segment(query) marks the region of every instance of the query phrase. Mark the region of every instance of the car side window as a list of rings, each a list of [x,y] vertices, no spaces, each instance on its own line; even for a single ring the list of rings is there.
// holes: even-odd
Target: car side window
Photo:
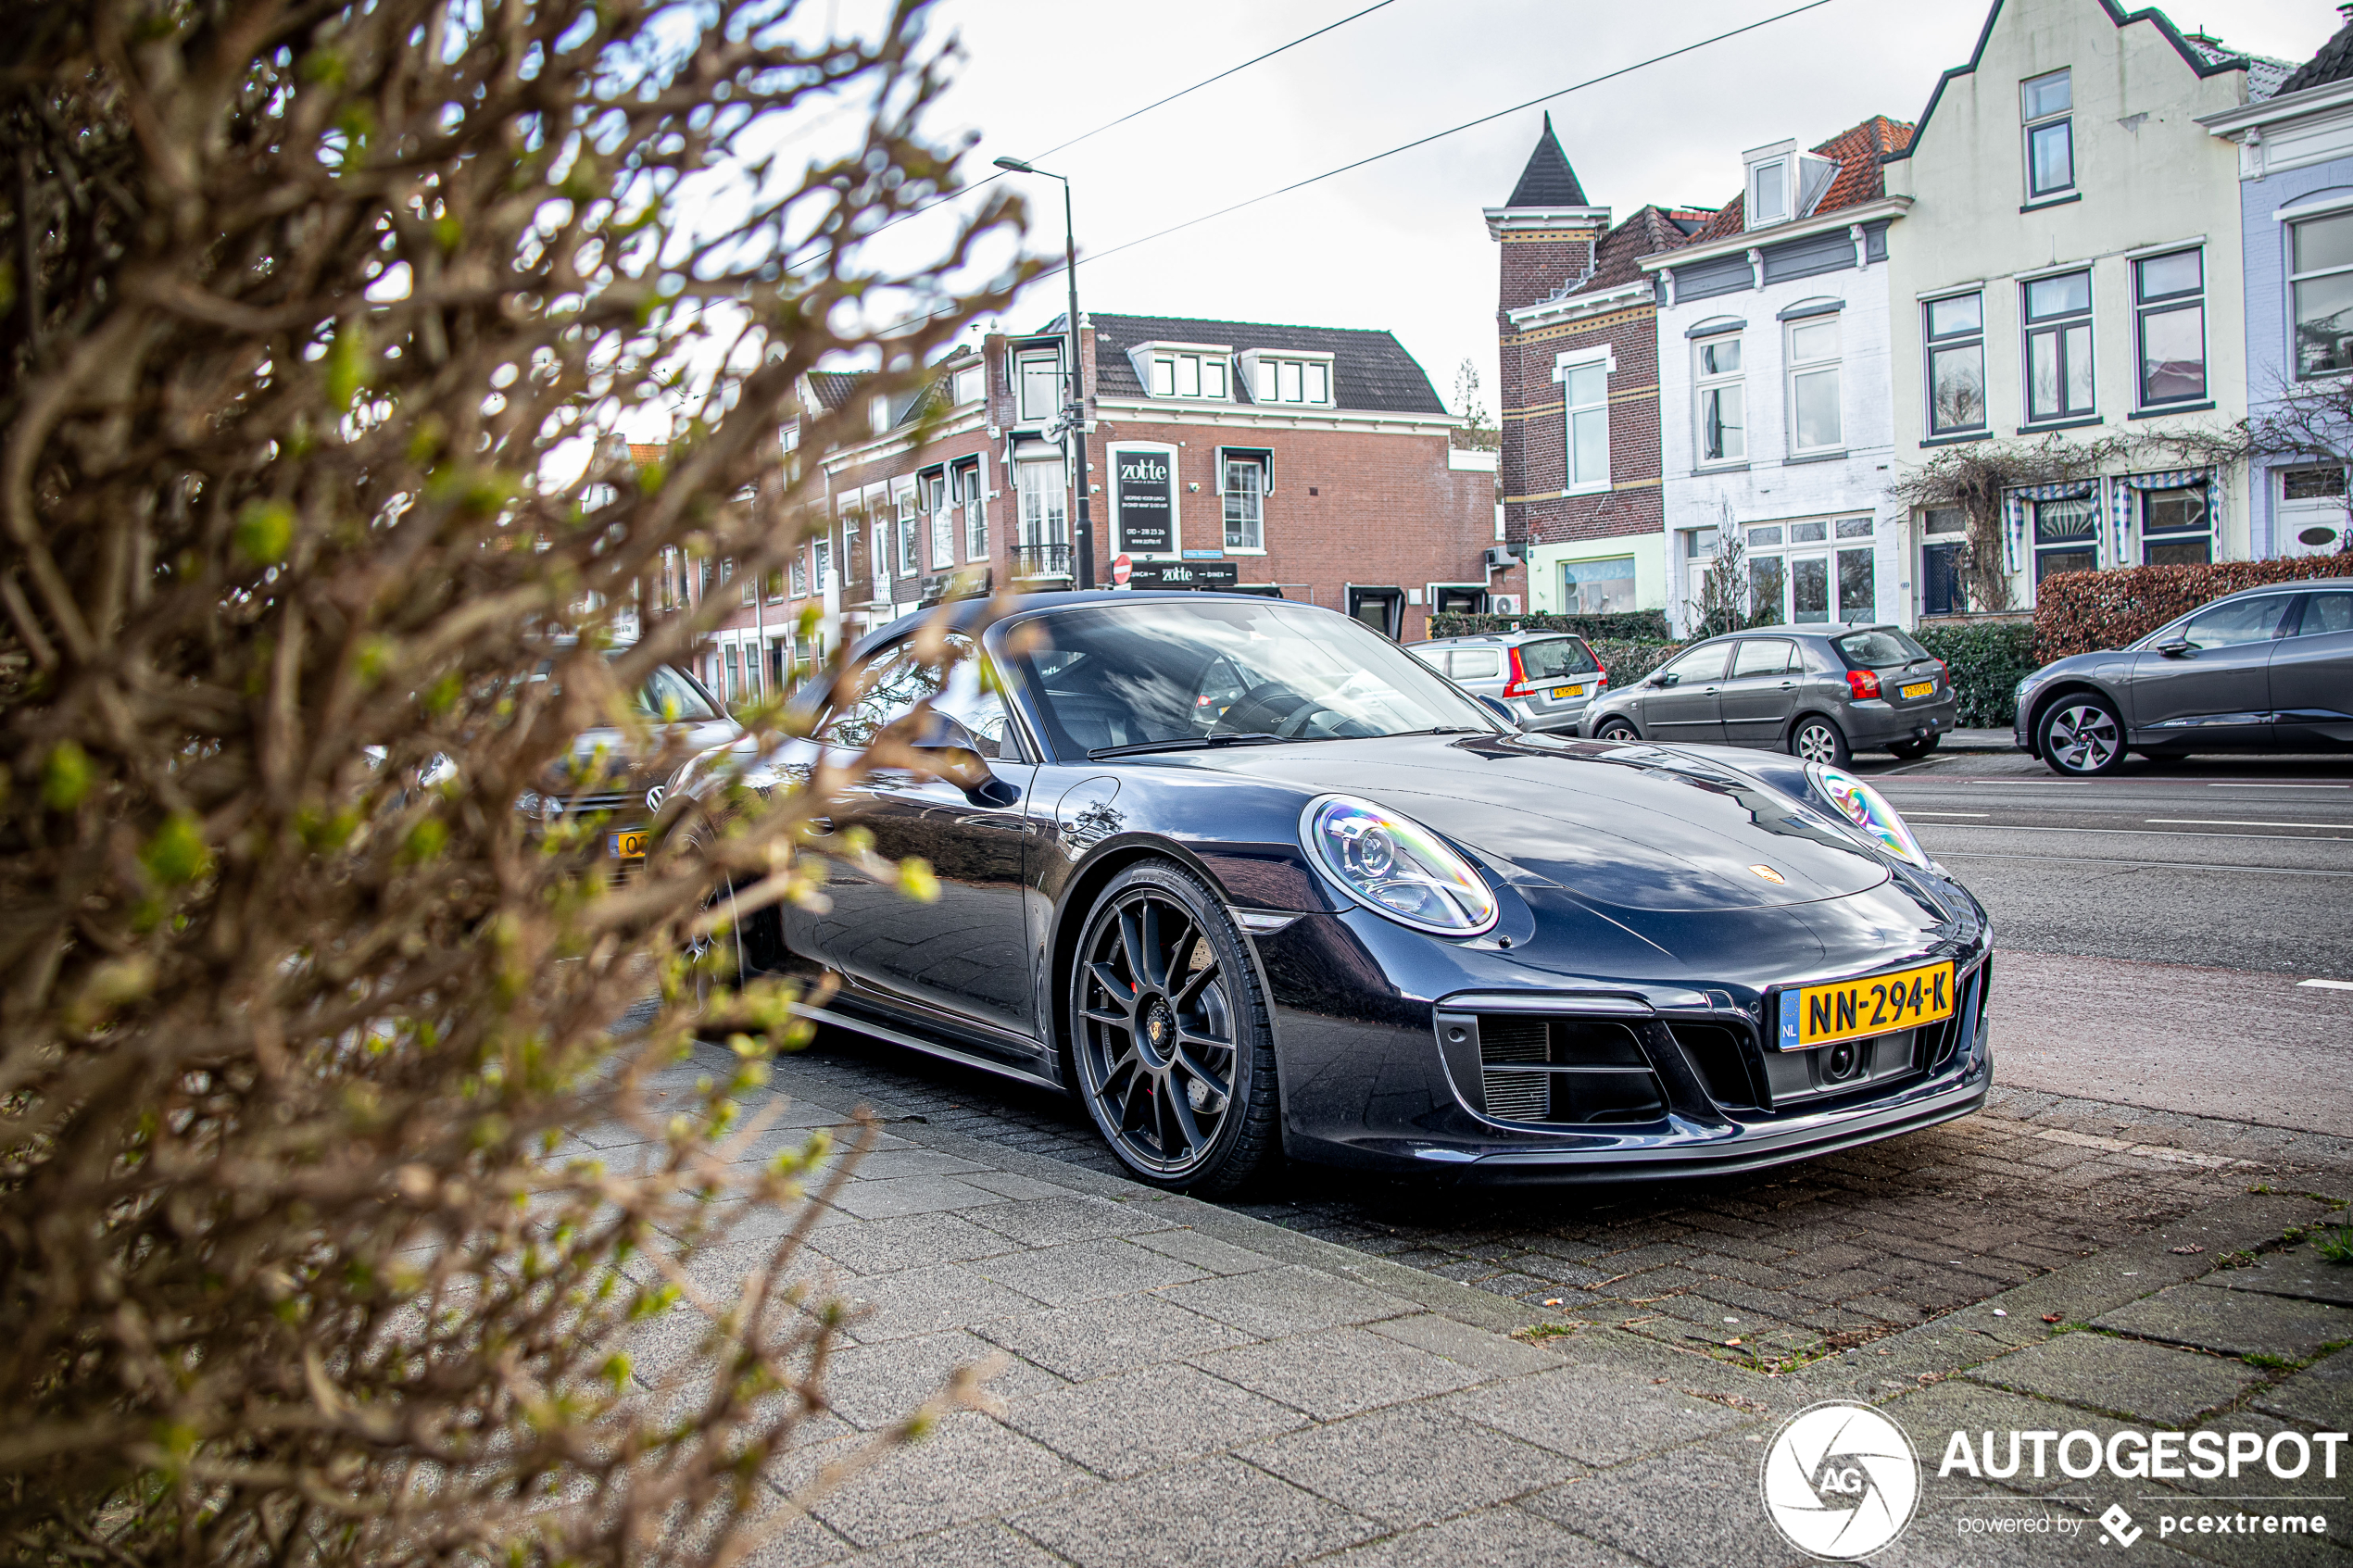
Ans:
[[[1492,648],[1459,648],[1452,652],[1450,674],[1457,681],[1492,679],[1500,675],[1501,662],[1499,650]]]
[[[1716,642],[1689,650],[1667,665],[1661,671],[1661,684],[1703,684],[1723,679],[1732,644]]]
[[[1740,644],[1731,672],[1734,679],[1779,674],[1793,667],[1795,652],[1794,645],[1783,639],[1745,640]]]
[[[2322,635],[2353,632],[2353,592],[2322,592],[2309,595],[2306,599],[2300,624],[2296,634],[2302,636]]]
[[[2270,595],[2214,606],[2193,614],[2183,625],[2180,639],[2203,651],[2271,639],[2277,634],[2284,610],[2292,601],[2292,595]]]
[[[911,642],[901,642],[872,657],[865,665],[862,694],[821,726],[821,736],[832,745],[862,747],[891,723],[905,716],[925,698],[931,698],[936,710],[958,720],[974,734],[984,756],[999,756],[1006,744],[1010,718],[1001,695],[983,674],[983,657],[965,637],[949,637],[949,647],[960,656],[949,671],[944,686],[938,671],[920,661]]]

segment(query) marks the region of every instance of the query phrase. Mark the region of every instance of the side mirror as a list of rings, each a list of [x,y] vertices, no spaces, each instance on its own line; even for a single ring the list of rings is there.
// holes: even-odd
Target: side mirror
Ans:
[[[2184,639],[2176,638],[2155,646],[2155,651],[2169,659],[2178,659],[2195,651],[2195,645]]]
[[[932,771],[963,791],[975,804],[1000,807],[1011,806],[1020,798],[1019,788],[997,776],[988,766],[988,759],[1000,751],[998,744],[976,735],[964,723],[950,715],[932,710],[921,732],[911,740],[909,748],[920,754]]]
[[[1673,672],[1663,671],[1652,675],[1645,684],[1663,687],[1671,687],[1680,683],[1680,676]]]

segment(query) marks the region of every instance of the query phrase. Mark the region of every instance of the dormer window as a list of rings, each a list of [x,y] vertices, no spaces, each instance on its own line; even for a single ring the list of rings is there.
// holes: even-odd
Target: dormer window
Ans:
[[[1332,362],[1329,356],[1297,356],[1252,351],[1243,356],[1253,400],[1262,405],[1289,404],[1329,407],[1333,402]]]
[[[1024,424],[1051,421],[1060,410],[1062,385],[1059,346],[1048,346],[1035,349],[1024,349],[1015,356],[1014,370],[1018,395],[1018,418]]]
[[[1142,344],[1130,350],[1130,360],[1149,395],[1157,398],[1231,399],[1232,394],[1231,349],[1223,345],[1164,343]]]
[[[889,398],[887,395],[877,394],[870,397],[869,415],[870,431],[876,435],[882,433],[890,428]]]
[[[978,402],[985,395],[985,376],[982,365],[975,364],[958,370],[952,374],[951,394],[953,402],[959,406]]]
[[[1779,158],[1751,165],[1749,172],[1749,197],[1747,207],[1747,226],[1752,228],[1786,220],[1789,216],[1789,164],[1787,160]]]

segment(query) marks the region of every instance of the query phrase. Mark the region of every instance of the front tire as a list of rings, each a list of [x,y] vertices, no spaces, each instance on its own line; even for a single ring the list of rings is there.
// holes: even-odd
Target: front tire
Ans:
[[[1800,719],[1792,730],[1788,748],[1790,753],[1805,760],[1829,766],[1844,767],[1851,761],[1851,750],[1845,736],[1833,721],[1819,715],[1808,715]]]
[[[1122,872],[1100,896],[1084,926],[1071,978],[1072,1049],[1079,1095],[1109,1147],[1138,1178],[1153,1185],[1205,1197],[1232,1193],[1269,1169],[1278,1153],[1277,1069],[1265,1001],[1239,932],[1213,891],[1187,870],[1168,861],[1147,859]]]
[[[2038,724],[2038,751],[2052,771],[2066,777],[2094,777],[2112,772],[2125,760],[2125,730],[2120,717],[2104,698],[2086,693],[2073,693],[2057,699],[2044,713]]]

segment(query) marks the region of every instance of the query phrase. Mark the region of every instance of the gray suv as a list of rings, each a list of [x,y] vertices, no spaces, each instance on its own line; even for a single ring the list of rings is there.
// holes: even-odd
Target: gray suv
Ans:
[[[2120,649],[2067,657],[2037,670],[2017,687],[2016,743],[2064,777],[2093,776],[2111,771],[2132,749],[2158,759],[2204,751],[2271,749],[2321,752],[2353,746],[2353,577],[2332,577],[2263,586],[2222,596]]]
[[[1957,705],[1944,666],[1896,626],[1818,623],[1755,628],[1695,643],[1643,680],[1609,694],[1590,707],[1578,732],[1588,738],[1720,744],[1787,751],[1809,760],[1843,765],[1856,749],[1885,749],[1905,759],[1926,755],[1956,723]]]
[[[1559,632],[1516,632],[1472,635],[1406,645],[1407,650],[1490,705],[1504,707],[1522,730],[1530,732],[1574,731],[1590,705],[1608,685],[1609,676],[1582,636]]]

